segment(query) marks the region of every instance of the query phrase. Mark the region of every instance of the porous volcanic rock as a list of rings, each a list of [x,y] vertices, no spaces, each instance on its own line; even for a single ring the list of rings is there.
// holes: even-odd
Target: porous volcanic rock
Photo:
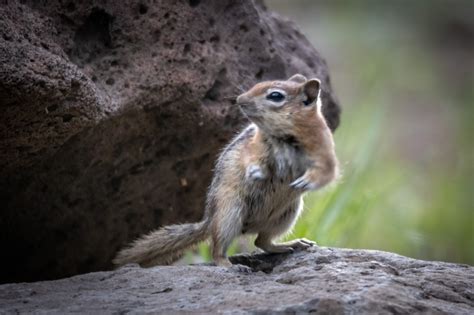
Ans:
[[[213,162],[218,151],[245,122],[231,99],[260,80],[287,78],[297,72],[322,79],[324,112],[332,130],[338,126],[339,107],[332,92],[326,64],[294,24],[268,11],[259,1],[108,1],[0,0],[0,199],[2,211],[0,218],[0,246],[9,258],[3,260],[0,282],[50,279],[110,268],[112,258],[121,246],[145,232],[165,224],[198,220],[202,216],[206,188],[210,182]]]
[[[37,313],[58,314],[77,313],[92,314],[157,313],[174,314],[178,313],[197,314],[235,313],[240,314],[417,314],[472,314],[474,310],[474,267],[450,263],[422,261],[380,251],[334,249],[330,248],[313,248],[306,252],[301,252],[285,255],[254,255],[232,257],[233,262],[250,266],[254,272],[242,273],[236,268],[227,269],[220,267],[198,265],[186,266],[162,266],[144,269],[134,265],[129,265],[115,271],[90,273],[56,281],[1,285],[0,290],[0,310],[9,313]]]

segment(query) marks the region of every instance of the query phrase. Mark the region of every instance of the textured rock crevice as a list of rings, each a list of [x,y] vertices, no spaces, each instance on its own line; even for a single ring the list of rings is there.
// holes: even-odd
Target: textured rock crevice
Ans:
[[[272,255],[262,254],[231,257],[232,262],[251,266],[253,273],[241,273],[233,269],[204,265],[156,267],[144,269],[132,264],[114,271],[92,273],[55,281],[24,284],[9,284],[0,286],[0,309],[9,312],[28,313],[32,312],[61,313],[79,312],[84,313],[174,313],[178,312],[205,313],[244,313],[267,314],[307,313],[330,314],[411,314],[415,313],[438,314],[471,314],[474,310],[474,267],[449,263],[421,261],[386,252],[327,248],[313,248],[305,252],[301,252],[285,255]]]

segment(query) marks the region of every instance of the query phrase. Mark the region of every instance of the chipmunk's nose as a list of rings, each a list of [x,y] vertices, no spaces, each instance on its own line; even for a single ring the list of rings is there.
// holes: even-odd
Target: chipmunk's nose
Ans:
[[[242,94],[238,96],[236,100],[236,103],[240,105],[240,104],[247,103],[248,101],[248,99],[245,94]]]

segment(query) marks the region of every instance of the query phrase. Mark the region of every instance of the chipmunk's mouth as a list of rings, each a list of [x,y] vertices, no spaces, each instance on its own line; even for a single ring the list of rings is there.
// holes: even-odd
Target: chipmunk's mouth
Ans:
[[[261,117],[260,116],[253,108],[249,106],[245,107],[245,105],[243,106],[239,106],[240,111],[244,114],[244,116],[248,118],[249,120],[253,122],[257,122],[259,121]],[[246,104],[249,105],[251,104]]]
[[[246,108],[251,104],[249,103],[238,103],[239,107],[242,109]]]
[[[246,116],[248,117],[249,116],[249,112],[246,107],[247,106],[243,104],[239,104],[239,108],[242,113]]]
[[[251,115],[255,113],[255,110],[251,103],[239,103],[239,108],[243,113],[247,115]]]

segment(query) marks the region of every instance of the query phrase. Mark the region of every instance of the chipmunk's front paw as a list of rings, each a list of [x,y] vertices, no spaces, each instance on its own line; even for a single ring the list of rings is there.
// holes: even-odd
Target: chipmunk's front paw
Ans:
[[[246,170],[246,178],[252,180],[262,180],[266,178],[266,176],[263,169],[258,165],[254,164],[250,165],[249,165]]]
[[[289,185],[294,189],[298,189],[306,191],[318,189],[319,185],[311,179],[311,176],[307,173],[302,176],[298,178]]]

